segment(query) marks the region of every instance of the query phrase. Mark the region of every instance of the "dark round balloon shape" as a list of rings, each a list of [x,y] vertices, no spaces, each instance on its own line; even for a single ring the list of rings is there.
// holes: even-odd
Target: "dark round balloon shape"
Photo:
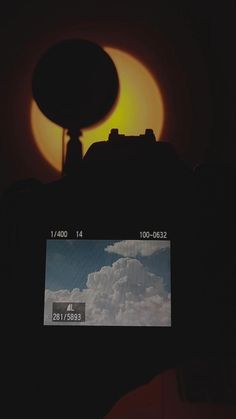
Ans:
[[[71,40],[66,40],[52,47],[46,51],[39,61],[33,73],[32,86],[33,96],[38,106],[45,116],[57,124],[65,128],[72,128],[76,129],[88,127],[96,123],[105,117],[112,108],[117,98],[119,89],[119,80],[115,65],[110,57],[101,47],[94,43],[86,40],[76,39]]]

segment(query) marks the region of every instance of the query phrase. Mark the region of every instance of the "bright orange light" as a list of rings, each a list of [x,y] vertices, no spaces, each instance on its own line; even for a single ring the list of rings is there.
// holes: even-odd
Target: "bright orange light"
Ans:
[[[109,132],[113,128],[118,128],[121,134],[132,135],[138,135],[144,133],[146,128],[152,128],[157,138],[160,138],[161,133],[164,121],[164,109],[162,97],[159,88],[155,79],[144,65],[130,54],[114,48],[109,47],[105,47],[106,52],[110,55],[116,66],[119,77],[120,85],[120,94],[116,105],[112,113],[103,121],[90,129],[84,129],[81,141],[83,145],[83,153],[85,154],[89,147],[95,142],[108,139]],[[31,124],[34,137],[37,145],[44,158],[57,170],[61,171],[62,141],[62,128],[48,120],[39,109],[34,101],[32,101],[31,112]],[[68,137],[66,137],[66,142],[68,141]]]

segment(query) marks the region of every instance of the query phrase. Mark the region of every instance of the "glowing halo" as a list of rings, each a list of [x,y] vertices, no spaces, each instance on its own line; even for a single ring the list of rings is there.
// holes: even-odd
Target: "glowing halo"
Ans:
[[[119,77],[120,85],[120,93],[119,98],[115,107],[105,120],[98,124],[88,129],[84,129],[81,139],[83,146],[83,155],[94,142],[107,140],[109,133],[112,128],[118,128],[120,133],[128,135],[138,135],[144,133],[146,128],[152,128],[158,140],[160,138],[164,122],[164,106],[162,96],[157,82],[147,68],[138,60],[130,54],[115,48],[107,47],[103,47],[111,57],[116,66]],[[45,117],[39,109],[35,102],[32,99],[31,112],[31,125],[34,138],[37,146],[42,155],[51,165],[57,171],[61,171],[62,139],[62,128],[52,122]]]

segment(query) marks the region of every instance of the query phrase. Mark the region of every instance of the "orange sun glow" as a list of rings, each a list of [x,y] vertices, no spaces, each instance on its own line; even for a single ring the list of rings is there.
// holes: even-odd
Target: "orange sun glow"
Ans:
[[[107,140],[109,133],[112,128],[118,128],[121,134],[132,135],[138,135],[144,133],[146,128],[152,128],[155,134],[157,139],[159,139],[162,131],[164,120],[164,108],[162,96],[156,80],[144,65],[130,54],[115,48],[105,47],[105,51],[110,55],[117,69],[120,85],[120,92],[118,100],[113,110],[105,120],[88,129],[84,129],[81,139],[83,147],[83,155],[94,142]],[[61,170],[62,142],[62,128],[52,122],[43,115],[34,101],[32,101],[31,112],[31,125],[34,138],[38,148],[43,156],[57,172]],[[66,135],[66,142],[70,139]]]

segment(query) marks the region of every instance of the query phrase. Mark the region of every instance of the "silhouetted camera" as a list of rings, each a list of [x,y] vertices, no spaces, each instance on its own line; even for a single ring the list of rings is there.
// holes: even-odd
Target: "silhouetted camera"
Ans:
[[[144,134],[136,135],[128,135],[120,134],[118,128],[112,128],[107,141],[102,141],[94,143],[89,149],[86,154],[84,158],[85,164],[94,163],[103,161],[108,163],[120,161],[120,165],[126,161],[131,165],[136,161],[144,160],[145,156],[149,158],[155,154],[156,154],[157,143],[155,135],[152,129],[146,129]]]
[[[92,144],[83,159],[83,169],[92,171],[95,167],[102,172],[107,169],[111,170],[114,176],[122,176],[122,172],[127,177],[127,175],[137,179],[142,178],[142,182],[146,181],[148,186],[160,172],[165,175],[165,179],[173,172],[173,168],[179,166],[179,160],[172,144],[164,141],[157,141],[154,133],[152,129],[146,129],[144,134],[136,135],[128,135],[120,134],[118,129],[115,128],[111,130],[107,141],[102,141]],[[160,181],[159,176],[157,181]],[[126,183],[128,180],[126,177]]]

